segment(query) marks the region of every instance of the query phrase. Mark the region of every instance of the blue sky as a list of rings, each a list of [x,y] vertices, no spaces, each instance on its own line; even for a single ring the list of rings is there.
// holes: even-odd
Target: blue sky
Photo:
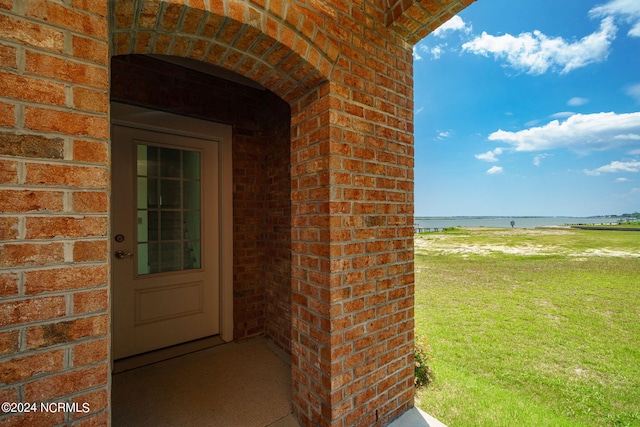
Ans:
[[[640,0],[479,0],[414,46],[415,121],[415,216],[506,215],[581,216],[629,213],[640,210]]]

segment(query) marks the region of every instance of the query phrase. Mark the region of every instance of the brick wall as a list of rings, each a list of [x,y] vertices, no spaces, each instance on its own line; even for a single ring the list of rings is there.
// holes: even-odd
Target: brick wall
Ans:
[[[111,0],[0,0],[0,269],[0,396],[4,400],[91,400],[92,413],[13,416],[0,415],[5,425],[52,425],[75,421],[99,426],[109,423],[108,198],[109,191],[108,106],[109,90],[140,102],[202,117],[242,117],[234,142],[236,187],[233,209],[247,211],[235,219],[234,240],[239,243],[235,267],[237,338],[267,332],[287,348],[287,277],[289,281],[294,414],[305,425],[330,426],[383,425],[413,405],[413,140],[412,45],[474,0],[364,0],[360,1],[276,0]],[[215,64],[258,82],[290,105],[290,115],[269,94],[260,104],[276,116],[261,116],[253,95],[237,104],[199,103],[193,90],[168,93],[168,87],[156,85],[145,91],[125,79],[110,81],[107,67],[109,46],[113,55],[167,54]],[[107,25],[107,4],[114,18]],[[201,110],[188,112],[196,104]]]
[[[21,417],[0,413],[0,425],[54,425],[62,422],[99,425],[108,423],[109,381],[109,313],[108,216],[109,206],[108,91],[109,85],[106,4],[99,2],[74,2],[0,1],[0,367],[0,400],[12,402],[89,402],[90,413],[31,413]]]
[[[239,340],[266,333],[288,352],[290,338],[289,303],[290,299],[289,222],[289,179],[288,175],[290,114],[288,105],[268,91],[256,89],[149,57],[138,55],[112,57],[112,99],[200,118],[231,124],[233,128],[233,151],[234,293],[234,337]]]

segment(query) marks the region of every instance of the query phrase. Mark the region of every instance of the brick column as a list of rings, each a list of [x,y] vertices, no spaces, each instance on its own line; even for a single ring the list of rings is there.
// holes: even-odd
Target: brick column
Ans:
[[[326,426],[383,425],[413,406],[413,292],[413,139],[405,135],[398,141],[398,128],[407,129],[407,122],[369,105],[379,105],[376,97],[391,99],[404,106],[401,113],[399,106],[387,100],[387,108],[411,118],[407,108],[411,100],[392,93],[383,87],[368,94],[351,90],[345,84],[329,83],[304,97],[292,110],[292,363],[294,412],[304,424]],[[354,75],[344,77],[345,81],[356,81]],[[351,96],[362,97],[356,104]],[[390,79],[387,86],[396,87]]]
[[[30,403],[52,402],[78,406],[76,410],[49,413],[40,411],[22,414],[0,414],[0,425],[54,425],[62,423],[105,425],[109,423],[109,307],[108,238],[109,181],[108,56],[106,2],[61,2],[33,0],[29,1],[0,1],[0,298],[0,401]]]

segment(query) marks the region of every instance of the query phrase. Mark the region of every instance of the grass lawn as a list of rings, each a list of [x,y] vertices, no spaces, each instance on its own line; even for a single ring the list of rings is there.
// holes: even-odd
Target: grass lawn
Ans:
[[[431,364],[436,381],[418,393],[420,407],[451,427],[482,426],[640,426],[640,232],[565,230],[462,230],[416,236],[416,334],[427,336],[436,357]]]

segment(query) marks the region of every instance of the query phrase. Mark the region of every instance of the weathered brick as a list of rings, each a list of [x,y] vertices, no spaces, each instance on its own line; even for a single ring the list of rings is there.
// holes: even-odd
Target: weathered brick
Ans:
[[[97,337],[104,336],[109,331],[108,317],[104,315],[87,318],[83,318],[36,326],[28,327],[26,331],[26,345],[28,349],[37,349],[64,343],[70,343],[88,337]]]
[[[108,282],[108,269],[106,265],[93,266],[70,267],[33,271],[28,271],[24,273],[25,279],[25,291],[27,295],[38,294],[43,292],[76,289],[91,288],[105,286]]]
[[[28,382],[24,387],[25,401],[47,401],[90,388],[106,384],[108,377],[108,369],[107,362],[99,365],[61,373],[57,375],[50,376],[34,381]]]
[[[52,28],[46,25],[42,25],[29,21],[2,14],[0,14],[0,39],[9,40],[31,46],[55,52],[62,52],[64,47],[64,35],[62,30]]]
[[[18,135],[5,132],[0,132],[0,155],[11,156],[50,159],[63,159],[64,141],[59,138],[47,138],[39,135],[21,134]]]
[[[0,184],[15,184],[18,182],[17,169],[17,163],[16,161],[0,159]]]
[[[66,304],[64,295],[54,297],[43,297],[31,299],[4,302],[0,303],[0,324],[5,325],[12,325],[25,323],[62,317],[66,315]]]
[[[60,212],[63,208],[63,193],[54,191],[9,190],[0,190],[0,212],[9,212],[13,213],[30,212]]]
[[[35,266],[59,263],[64,261],[64,251],[62,243],[31,244],[13,243],[7,243],[0,246],[0,267]]]
[[[30,379],[44,374],[61,371],[63,369],[64,355],[64,350],[56,350],[27,356],[10,359],[6,361],[0,362],[0,383],[9,384]]]
[[[60,164],[51,164],[29,163],[26,166],[26,184],[31,185],[58,186],[66,186],[80,188],[107,188],[108,184],[108,172],[105,168],[99,167],[83,166]]]

